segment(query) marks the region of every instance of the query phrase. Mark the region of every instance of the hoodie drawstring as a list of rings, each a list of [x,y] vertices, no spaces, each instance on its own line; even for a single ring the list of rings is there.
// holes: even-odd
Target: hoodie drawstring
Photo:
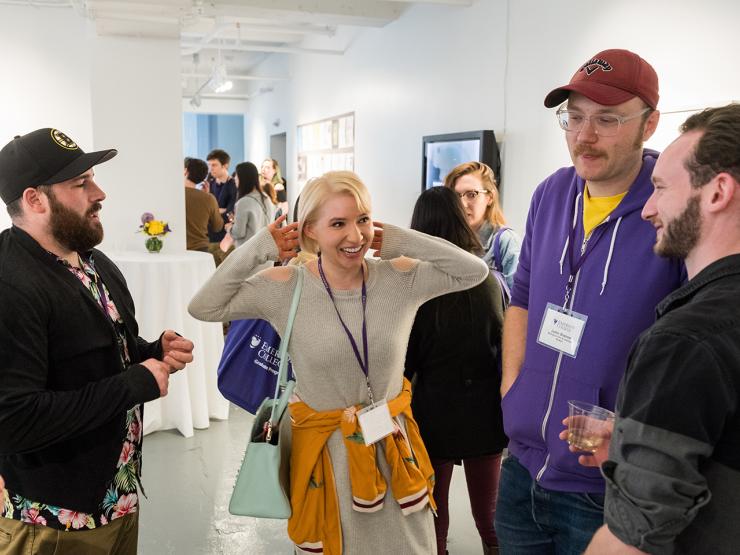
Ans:
[[[607,258],[604,269],[603,277],[601,285],[600,297],[603,293],[608,280],[608,276],[610,264],[612,257],[617,234],[620,224],[622,220],[622,215],[617,220],[614,228],[612,234]]]
[[[570,236],[566,235],[566,240],[564,245],[559,263],[560,275],[564,274],[563,273],[563,267],[564,261],[569,244],[569,237]],[[574,203],[574,213],[572,225],[572,228],[575,229],[577,223],[578,209],[578,204],[582,195],[580,192],[576,197]]]

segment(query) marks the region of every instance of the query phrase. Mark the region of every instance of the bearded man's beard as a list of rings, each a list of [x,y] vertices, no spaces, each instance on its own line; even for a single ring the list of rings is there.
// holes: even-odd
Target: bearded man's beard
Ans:
[[[689,199],[685,208],[681,214],[669,222],[664,224],[662,237],[654,246],[655,253],[663,257],[685,259],[697,244],[700,237],[702,219],[699,207],[700,202],[697,194]]]
[[[51,212],[50,225],[50,231],[56,241],[62,246],[72,251],[79,252],[85,252],[90,250],[102,241],[104,234],[102,225],[99,221],[91,219],[90,216],[103,207],[100,203],[96,203],[87,210],[83,216],[68,208],[56,199],[51,191],[48,195]]]

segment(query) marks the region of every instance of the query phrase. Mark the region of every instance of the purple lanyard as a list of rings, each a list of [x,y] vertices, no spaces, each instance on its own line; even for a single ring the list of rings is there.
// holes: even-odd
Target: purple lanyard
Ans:
[[[565,301],[563,307],[565,309],[572,292],[574,281],[576,276],[588,257],[594,250],[600,239],[604,236],[607,226],[601,223],[592,231],[591,235],[585,238],[586,243],[586,249],[576,261],[575,254],[578,249],[575,244],[576,227],[577,223],[572,227],[569,233],[569,237],[568,256],[570,272],[566,286]]]
[[[342,325],[349,340],[361,370],[365,376],[370,402],[374,405],[374,400],[369,380],[369,364],[366,315],[367,292],[363,269],[361,267],[362,279],[362,288],[361,293],[363,317],[362,330],[363,349],[364,359],[360,354],[357,344],[340,314],[337,306],[330,286],[323,270],[321,256],[319,253],[318,262],[318,268],[321,279],[336,311],[339,320]]]

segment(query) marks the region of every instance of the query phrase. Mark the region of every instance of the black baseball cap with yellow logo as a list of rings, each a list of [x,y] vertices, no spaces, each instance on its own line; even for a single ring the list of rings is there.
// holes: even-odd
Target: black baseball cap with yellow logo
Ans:
[[[82,174],[94,166],[109,160],[117,154],[116,148],[86,153],[68,136],[59,130],[51,128],[42,128],[22,136],[17,136],[0,150],[0,197],[7,204],[19,199],[26,188],[63,182]]]

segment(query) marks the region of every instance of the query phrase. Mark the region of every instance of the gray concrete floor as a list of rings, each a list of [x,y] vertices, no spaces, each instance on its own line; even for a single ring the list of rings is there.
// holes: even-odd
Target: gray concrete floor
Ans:
[[[252,419],[251,415],[232,405],[228,422],[212,421],[208,430],[196,430],[193,438],[184,438],[176,431],[160,431],[146,436],[144,444],[143,482],[148,498],[142,498],[140,512],[139,555],[267,555],[292,553],[292,545],[286,535],[286,521],[231,516],[227,508],[236,473],[241,461]],[[477,555],[481,553],[480,540],[471,515],[462,467],[455,467],[450,494],[450,515],[449,551],[451,555]]]

